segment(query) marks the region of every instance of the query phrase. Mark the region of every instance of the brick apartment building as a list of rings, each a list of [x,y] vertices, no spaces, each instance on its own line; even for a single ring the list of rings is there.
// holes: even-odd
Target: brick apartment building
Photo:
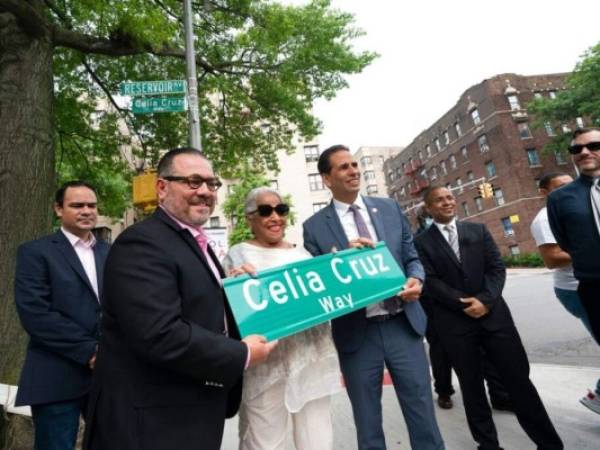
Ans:
[[[540,176],[551,171],[562,171],[574,175],[574,168],[567,154],[548,154],[542,149],[556,133],[570,132],[572,127],[584,125],[582,119],[556,128],[548,124],[542,129],[531,128],[532,118],[526,110],[527,103],[537,96],[553,96],[564,87],[565,74],[522,76],[514,74],[501,74],[473,86],[464,92],[454,107],[418,136],[398,155],[385,161],[384,168],[389,195],[402,205],[415,226],[423,191],[432,184],[448,186],[457,198],[458,218],[486,223],[503,255],[536,252],[536,247],[529,230],[530,223],[543,205],[537,186]],[[494,185],[493,199],[481,199],[477,187],[484,180]]]

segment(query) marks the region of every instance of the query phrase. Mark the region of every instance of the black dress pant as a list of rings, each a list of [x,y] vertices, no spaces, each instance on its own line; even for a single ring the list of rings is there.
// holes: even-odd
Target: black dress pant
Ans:
[[[463,400],[469,427],[474,439],[479,445],[479,450],[497,450],[501,448],[498,441],[497,433],[485,392],[482,350],[499,375],[508,394],[518,420],[523,429],[540,450],[562,450],[564,447],[548,415],[536,389],[529,378],[529,362],[515,326],[489,332],[481,327],[462,335],[443,335],[441,341],[457,374],[463,395]]]
[[[578,293],[582,303],[587,313],[594,337],[597,342],[600,342],[600,280],[589,280],[579,279]]]
[[[432,368],[432,372],[434,380],[434,391],[440,396],[447,396],[449,397],[455,393],[455,391],[452,385],[452,367],[440,340],[440,336],[433,327],[431,322],[429,321],[426,332],[426,336],[429,346],[430,363]]]

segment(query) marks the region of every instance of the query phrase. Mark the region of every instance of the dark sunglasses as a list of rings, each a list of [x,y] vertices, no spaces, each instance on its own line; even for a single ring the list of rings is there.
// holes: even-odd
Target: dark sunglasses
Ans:
[[[569,146],[568,149],[569,153],[574,155],[578,154],[582,152],[584,148],[586,148],[590,151],[599,151],[600,149],[600,142],[589,142],[591,143],[583,144],[578,144]]]
[[[274,210],[279,216],[284,217],[289,214],[290,208],[288,204],[280,203],[274,207],[270,205],[262,204],[264,205],[257,205],[257,209],[250,214],[257,213],[260,217],[270,217]]]
[[[198,175],[192,175],[187,177],[181,176],[167,176],[161,177],[168,181],[180,182],[181,183],[186,183],[190,189],[199,189],[205,182],[209,191],[215,192],[222,186],[222,182],[217,178],[204,178]]]

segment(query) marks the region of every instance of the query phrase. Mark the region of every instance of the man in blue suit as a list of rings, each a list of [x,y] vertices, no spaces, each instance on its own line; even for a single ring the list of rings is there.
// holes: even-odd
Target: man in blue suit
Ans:
[[[360,196],[360,171],[348,148],[342,145],[336,145],[325,150],[319,158],[318,167],[324,183],[331,190],[333,201],[304,223],[304,246],[314,256],[346,248],[370,246],[377,241],[384,241],[407,277],[406,286],[397,296],[333,320],[332,331],[352,408],[357,431],[358,446],[360,450],[382,450],[386,448],[382,424],[381,394],[384,365],[388,368],[407,426],[412,448],[420,450],[444,450],[444,444],[438,428],[434,412],[428,364],[424,348],[423,339],[426,327],[426,316],[418,301],[424,278],[424,271],[414,247],[409,224],[397,203],[390,199]]]
[[[30,405],[35,429],[35,450],[68,450],[74,448],[81,414],[84,411],[97,349],[103,267],[110,245],[94,238],[92,231],[97,221],[97,200],[94,188],[83,181],[71,181],[62,186],[56,193],[54,209],[61,223],[61,229],[55,233],[23,244],[19,247],[17,255],[15,285],[15,301],[22,324],[30,338],[15,405]]]

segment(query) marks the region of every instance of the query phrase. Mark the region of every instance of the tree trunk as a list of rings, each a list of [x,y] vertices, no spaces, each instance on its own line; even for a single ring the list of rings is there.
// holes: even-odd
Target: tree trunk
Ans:
[[[51,225],[51,202],[54,185],[54,162],[52,116],[53,90],[52,67],[52,44],[49,37],[31,38],[11,13],[0,13],[0,383],[17,385],[27,339],[16,314],[13,297],[14,275],[16,249],[20,243],[40,236],[49,232]],[[31,448],[31,427],[24,418],[0,413],[0,449],[13,450]]]

